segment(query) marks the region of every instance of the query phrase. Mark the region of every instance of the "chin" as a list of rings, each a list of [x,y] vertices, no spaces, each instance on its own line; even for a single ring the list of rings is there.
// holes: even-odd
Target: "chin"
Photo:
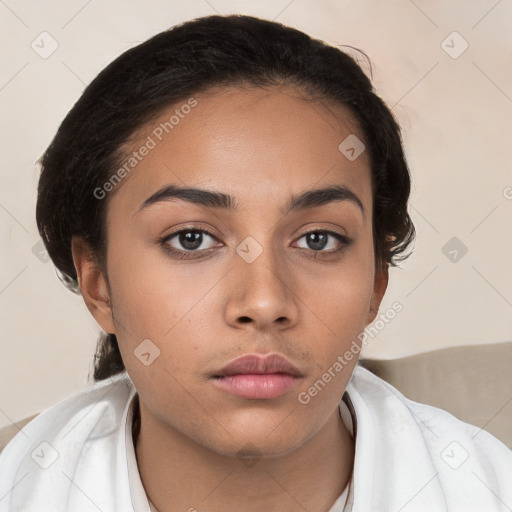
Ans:
[[[288,455],[294,451],[299,447],[300,443],[295,444],[293,439],[287,438],[270,440],[263,435],[261,439],[251,438],[247,436],[241,436],[238,438],[230,438],[225,440],[225,443],[207,446],[213,451],[220,455],[239,459],[249,467],[255,464],[259,459],[270,459]]]
[[[225,432],[220,426],[218,431],[222,438],[210,439],[208,444],[210,449],[224,456],[253,459],[260,458],[272,458],[287,455],[301,446],[309,438],[305,432],[298,430],[297,425],[290,426],[289,422],[285,420],[287,414],[273,414],[270,419],[263,419],[261,413],[253,413],[250,418],[246,417],[244,421],[237,421],[232,419],[225,423],[218,417],[220,425],[228,425]]]

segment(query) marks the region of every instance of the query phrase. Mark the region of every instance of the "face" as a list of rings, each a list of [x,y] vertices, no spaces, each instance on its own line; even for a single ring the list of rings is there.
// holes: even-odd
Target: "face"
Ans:
[[[85,299],[102,328],[117,335],[124,364],[139,393],[142,415],[218,453],[234,455],[250,441],[265,456],[289,453],[311,438],[333,416],[358,358],[335,365],[346,351],[360,344],[358,336],[375,316],[387,282],[387,273],[376,273],[372,232],[372,193],[369,160],[365,151],[355,160],[347,158],[337,147],[351,133],[364,140],[347,108],[306,101],[291,88],[213,90],[186,101],[159,114],[130,145],[129,152],[138,151],[138,160],[108,198],[106,275],[78,270]],[[249,354],[282,356],[297,369],[296,375],[264,375],[226,378],[223,368],[238,357]],[[205,203],[206,194],[171,195],[168,186],[203,189],[223,196]],[[310,201],[293,200],[310,191],[331,187],[339,192],[310,196]],[[330,369],[331,378],[312,392],[307,391]],[[164,124],[175,114],[171,128]],[[111,299],[111,310],[101,297]]]

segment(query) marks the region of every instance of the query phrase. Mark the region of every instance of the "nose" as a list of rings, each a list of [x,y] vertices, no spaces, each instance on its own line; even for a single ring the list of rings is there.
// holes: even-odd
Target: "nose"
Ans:
[[[287,268],[285,258],[273,251],[269,244],[265,244],[261,253],[252,261],[244,258],[237,253],[234,258],[234,267],[228,275],[227,290],[228,299],[225,305],[225,315],[227,323],[238,328],[246,328],[251,325],[253,329],[262,330],[278,330],[290,328],[297,322],[299,312],[296,286],[291,270]]]

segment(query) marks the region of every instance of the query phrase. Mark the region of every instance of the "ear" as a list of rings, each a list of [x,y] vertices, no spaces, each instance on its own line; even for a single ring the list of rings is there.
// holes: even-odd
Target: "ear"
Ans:
[[[74,236],[72,240],[71,246],[74,265],[76,270],[82,296],[87,307],[100,326],[105,332],[115,334],[116,332],[114,324],[107,281],[97,261],[97,259],[91,248],[83,238]]]
[[[371,323],[376,317],[382,300],[384,296],[385,292],[387,288],[389,276],[388,275],[388,271],[389,263],[383,263],[382,265],[378,265],[376,268],[374,280],[374,287],[372,296],[370,304],[370,308],[367,325]]]

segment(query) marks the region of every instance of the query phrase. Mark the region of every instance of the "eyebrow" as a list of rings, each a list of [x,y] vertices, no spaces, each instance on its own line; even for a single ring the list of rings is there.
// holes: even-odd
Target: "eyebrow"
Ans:
[[[181,187],[173,184],[169,184],[161,188],[144,201],[137,211],[137,213],[154,204],[175,199],[179,199],[202,206],[213,208],[223,209],[233,213],[239,211],[240,207],[235,198],[225,193],[192,187]],[[365,213],[365,209],[360,199],[355,193],[345,186],[341,185],[332,185],[323,188],[308,190],[292,197],[284,207],[280,208],[280,212],[284,215],[294,212],[305,210],[321,206],[338,201],[348,201],[358,206],[362,213],[364,219]]]

